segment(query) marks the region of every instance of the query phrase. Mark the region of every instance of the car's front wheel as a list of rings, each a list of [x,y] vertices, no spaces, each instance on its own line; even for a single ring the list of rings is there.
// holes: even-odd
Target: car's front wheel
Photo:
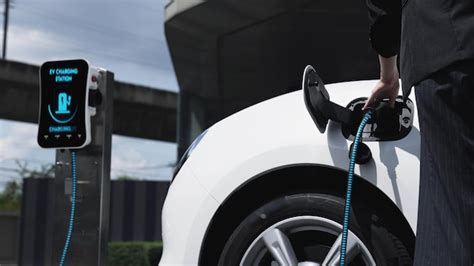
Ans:
[[[339,257],[340,234],[342,229],[342,218],[344,203],[342,198],[331,195],[310,193],[290,195],[276,199],[264,205],[246,217],[234,231],[226,243],[219,260],[219,265],[229,266],[234,265],[295,265],[304,266],[327,265],[339,265]],[[350,265],[411,265],[412,261],[408,251],[398,237],[391,233],[375,213],[365,206],[354,206],[351,211],[346,261]]]

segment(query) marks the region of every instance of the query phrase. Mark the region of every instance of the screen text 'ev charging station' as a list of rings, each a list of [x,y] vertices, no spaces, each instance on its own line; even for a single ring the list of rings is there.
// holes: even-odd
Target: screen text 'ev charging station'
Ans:
[[[90,67],[88,63],[84,60],[68,60],[66,61],[57,61],[47,62],[42,65],[40,69],[40,111],[38,141],[39,145],[44,148],[81,148],[89,144],[91,139],[90,132],[90,124],[91,117],[95,112],[94,107],[89,107],[89,95],[93,95],[90,91],[97,90],[98,86],[97,77],[99,73],[98,69]]]
[[[108,236],[110,193],[110,175],[111,145],[113,113],[113,94],[114,74],[106,70],[90,66],[86,59],[54,61],[45,62],[40,69],[40,103],[37,141],[42,148],[56,148],[56,156],[54,186],[54,212],[51,218],[54,224],[51,257],[51,265],[105,265]]]

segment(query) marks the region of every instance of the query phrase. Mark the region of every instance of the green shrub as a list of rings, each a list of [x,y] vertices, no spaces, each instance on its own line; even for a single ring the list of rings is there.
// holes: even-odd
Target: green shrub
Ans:
[[[160,242],[148,242],[147,246],[148,252],[149,263],[153,266],[158,265],[160,259],[162,254],[162,243]]]
[[[108,245],[108,264],[112,266],[153,266],[157,265],[161,257],[162,251],[162,242],[140,242],[110,242]]]

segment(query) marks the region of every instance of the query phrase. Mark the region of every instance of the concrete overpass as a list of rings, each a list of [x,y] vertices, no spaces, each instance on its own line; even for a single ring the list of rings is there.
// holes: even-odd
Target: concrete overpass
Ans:
[[[371,47],[368,38],[369,26],[365,1],[341,0],[321,1],[305,0],[172,0],[167,3],[165,30],[180,89],[178,141],[178,153],[182,153],[197,134],[217,121],[228,115],[255,103],[281,94],[300,89],[301,77],[304,67],[308,64],[314,65],[326,83],[375,78],[379,75],[377,56]]]
[[[116,81],[114,95],[114,109],[113,132],[115,134],[126,136],[172,142],[176,142],[176,131],[177,97],[177,93]],[[5,119],[25,122],[36,123],[38,119],[39,91],[39,67],[23,63],[0,60],[0,118]]]

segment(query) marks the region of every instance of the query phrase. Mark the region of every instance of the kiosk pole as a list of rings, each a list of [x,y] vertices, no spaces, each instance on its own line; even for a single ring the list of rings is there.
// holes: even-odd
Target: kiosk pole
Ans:
[[[111,148],[113,112],[113,96],[114,76],[112,72],[101,70],[98,76],[98,89],[102,96],[102,102],[96,106],[96,115],[91,117],[91,143],[83,148],[76,150],[77,156],[77,194],[76,211],[71,243],[68,256],[65,265],[107,265],[107,250],[109,219],[110,193],[110,182]],[[69,211],[71,207],[71,150],[58,149],[56,153],[56,166],[54,184],[54,229],[51,265],[57,265],[65,242],[69,219]]]

